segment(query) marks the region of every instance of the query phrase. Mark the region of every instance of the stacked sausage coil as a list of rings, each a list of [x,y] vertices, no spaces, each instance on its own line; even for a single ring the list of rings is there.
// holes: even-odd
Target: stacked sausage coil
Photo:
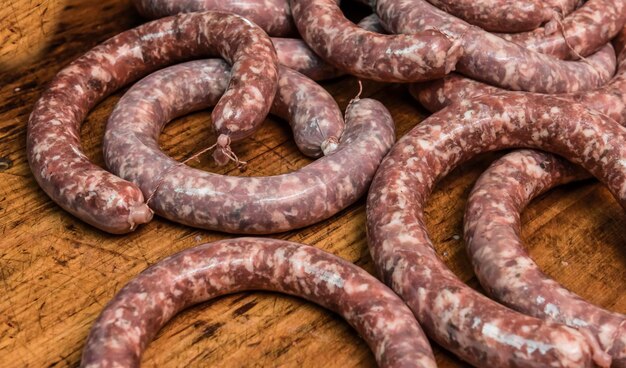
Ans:
[[[120,101],[110,117],[104,139],[104,152],[107,165],[115,174],[138,185],[146,197],[154,193],[149,204],[157,213],[169,219],[192,226],[234,233],[256,234],[281,232],[298,228],[322,221],[350,205],[365,193],[380,162],[396,139],[393,120],[384,106],[375,100],[361,99],[350,104],[346,112],[346,128],[343,132],[343,119],[335,100],[319,86],[293,70],[281,66],[279,89],[272,110],[278,115],[289,118],[302,153],[314,156],[331,153],[308,166],[292,173],[268,177],[226,177],[182,166],[159,150],[158,135],[163,126],[173,118],[209,106],[221,96],[227,84],[227,64],[217,60],[186,63],[160,71],[136,84]],[[143,97],[152,92],[155,97],[147,100]],[[311,97],[315,102],[307,102]]]
[[[185,14],[154,21],[120,34],[93,49],[59,72],[35,106],[28,123],[27,151],[31,169],[39,184],[51,198],[66,210],[98,228],[113,233],[126,233],[151,220],[152,212],[145,203],[144,196],[136,186],[109,173],[90,162],[82,152],[79,137],[80,125],[91,108],[104,98],[123,86],[161,67],[196,56],[220,55],[232,63],[234,70],[228,88],[212,112],[214,126],[217,132],[233,139],[239,139],[250,135],[264,119],[271,106],[271,98],[276,92],[278,76],[278,62],[271,40],[261,29],[242,17],[228,13],[209,12]],[[214,28],[223,29],[219,36],[212,32]]]
[[[370,190],[367,207],[370,250],[382,277],[409,305],[428,335],[441,345],[475,366],[521,367],[550,366],[575,367],[608,366],[612,358],[596,341],[583,332],[512,312],[466,286],[440,261],[433,248],[424,224],[424,205],[435,183],[459,164],[482,152],[519,147],[537,148],[558,154],[582,166],[608,186],[616,198],[625,206],[626,170],[624,166],[626,130],[607,117],[589,110],[583,106],[558,97],[509,92],[505,94],[482,96],[458,102],[435,114],[399,140],[380,166]]]
[[[626,316],[594,306],[545,275],[526,253],[519,235],[520,222],[519,215],[524,206],[536,196],[556,186],[589,177],[586,172],[558,157],[540,151],[520,150],[507,155],[493,164],[482,176],[476,184],[471,193],[465,217],[465,235],[467,247],[475,272],[484,288],[495,298],[516,310],[540,318],[563,323],[588,333],[612,359],[612,367],[626,367]]]
[[[80,364],[85,367],[139,366],[142,353],[161,327],[183,309],[203,301],[245,290],[268,290],[299,296],[338,313],[361,334],[381,367],[437,367],[427,337],[474,367],[626,367],[626,316],[589,303],[545,275],[526,253],[519,235],[521,210],[536,196],[557,185],[593,176],[602,182],[626,209],[626,2],[622,0],[477,0],[357,0],[375,13],[355,24],[345,16],[339,0],[132,0],[140,15],[152,20],[103,42],[60,71],[36,104],[28,122],[27,153],[32,172],[44,192],[70,214],[107,233],[125,234],[152,220],[154,214],[188,226],[236,234],[269,234],[298,229],[329,219],[367,194],[367,236],[369,249],[383,284],[361,269],[337,257],[305,245],[267,238],[237,238],[194,247],[164,259],[130,281],[102,311],[89,334]],[[245,144],[271,113],[288,123],[300,153],[317,160],[296,172],[266,177],[229,177],[192,168],[167,156],[159,147],[160,131],[175,118],[209,108],[216,140],[190,156],[194,158],[211,150],[216,163],[243,165],[230,143]],[[512,148],[529,148],[503,156],[482,175],[471,193],[465,216],[465,241],[476,275],[491,299],[462,283],[437,255],[426,229],[424,207],[435,184],[460,164],[481,153]],[[408,84],[409,92],[433,114],[397,141],[392,115],[379,101],[357,95],[342,112],[334,98],[316,82],[348,75],[379,82]],[[92,163],[81,150],[80,126],[91,109],[110,94],[134,82],[109,116],[103,143],[106,170]]]

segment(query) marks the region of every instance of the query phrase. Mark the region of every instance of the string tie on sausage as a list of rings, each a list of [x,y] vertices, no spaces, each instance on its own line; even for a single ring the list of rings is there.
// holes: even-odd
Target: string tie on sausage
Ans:
[[[326,139],[320,144],[320,148],[324,156],[326,156],[332,153],[337,149],[339,142],[340,138],[335,136],[331,136]],[[319,122],[316,118],[315,123],[318,131],[321,137],[325,135],[320,126]]]
[[[213,157],[219,165],[225,165],[229,160],[234,162],[241,172],[245,171],[247,162],[239,160],[236,154],[232,151],[231,146],[231,139],[228,135],[222,134],[218,137],[216,144],[218,148],[213,152]],[[228,160],[224,160],[225,157]]]
[[[558,31],[560,22],[563,18],[563,10],[557,7],[553,7],[551,8],[546,8],[545,10],[547,14],[544,15],[544,19],[549,20],[544,26],[544,35],[551,35]]]
[[[429,30],[435,31],[439,33],[445,37],[451,44],[451,45],[446,54],[445,63],[446,64],[445,69],[446,74],[447,74],[455,70],[458,58],[464,51],[463,47],[466,34],[472,29],[483,30],[473,25],[471,25],[465,29],[463,33],[458,36],[456,36],[445,31],[436,26],[428,27]]]
[[[183,161],[176,164],[167,169],[160,177],[154,189],[144,203],[148,204],[154,197],[168,174],[175,168],[185,165],[191,161],[199,159],[200,156],[212,150],[217,147],[224,156],[233,161],[242,172],[246,169],[247,162],[239,160],[236,154],[232,150],[230,146],[231,140],[229,136],[223,134],[218,137],[217,142],[212,145],[199,151]]]
[[[565,28],[561,20],[561,17],[556,16],[552,19],[557,25],[564,39],[565,44],[571,53],[583,62],[587,64],[592,67],[600,79],[602,78],[602,74],[600,70],[592,63],[586,58],[579,53],[571,44],[568,40],[567,37]]]
[[[358,80],[357,81],[359,86],[359,90],[356,96],[350,100],[345,110],[344,116],[344,120],[347,120],[347,115],[349,110],[351,109],[352,105],[360,100],[360,96],[362,95],[363,89],[362,81],[360,79]]]

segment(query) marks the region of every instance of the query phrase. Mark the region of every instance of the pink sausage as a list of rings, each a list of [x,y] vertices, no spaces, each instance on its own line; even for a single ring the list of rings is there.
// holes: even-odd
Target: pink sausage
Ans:
[[[380,367],[435,368],[436,364],[429,343],[409,309],[390,289],[360,268],[338,257],[313,247],[281,240],[262,238],[239,238],[201,245],[175,254],[150,267],[132,280],[109,302],[91,328],[82,356],[81,367],[99,368],[114,367],[139,367],[142,353],[159,330],[180,311],[193,305],[227,294],[250,290],[268,290],[301,297],[339,314],[355,329],[371,348]]]
[[[297,72],[282,66],[279,69],[279,80],[278,89],[271,112],[285,120],[289,121],[294,135],[294,139],[300,151],[307,156],[315,158],[331,154],[337,149],[344,130],[344,121],[340,110],[334,98],[321,86]]]
[[[304,41],[300,39],[280,38],[272,38],[273,43],[278,57],[279,63],[304,75],[316,81],[330,79],[344,75],[344,72],[327,63],[323,60],[308,47]]]
[[[425,107],[432,112],[437,111],[454,102],[475,97],[479,95],[486,95],[506,92],[505,90],[466,78],[456,74],[452,74],[440,80],[418,85],[416,84],[409,87],[411,94]],[[626,124],[626,50],[622,49],[619,58],[618,72],[615,76],[607,85],[596,90],[558,95],[560,97],[579,102],[588,107],[603,113],[622,124]]]
[[[343,116],[334,98],[321,86],[297,72],[280,65],[277,92],[270,112],[289,122],[293,132],[296,145],[303,154],[315,158],[333,153],[336,149],[344,130]],[[177,111],[172,118],[209,107],[214,106],[224,93],[229,83],[231,72],[230,66],[220,59],[211,59],[184,63],[158,71],[138,83],[129,90],[131,95],[122,101],[136,99],[137,104],[145,104],[142,100],[149,95],[157,94],[161,96],[151,98],[148,103],[156,110],[173,113],[168,99],[175,98],[177,106],[184,105],[186,96],[191,101],[183,112]],[[104,155],[110,150],[112,156],[115,152],[115,148],[109,149],[109,141],[115,141],[115,137],[128,135],[126,130],[105,130]],[[116,160],[124,160],[124,157],[117,157]],[[130,119],[127,123],[135,124]],[[115,124],[110,123],[109,129]],[[116,109],[113,114],[117,114]]]
[[[59,72],[36,104],[29,120],[27,138],[27,150],[30,167],[39,185],[57,203],[66,210],[89,224],[111,233],[126,233],[151,220],[152,215],[139,188],[103,170],[89,161],[81,150],[80,125],[92,107],[118,89],[152,71],[172,63],[195,56],[220,55],[234,65],[234,72],[227,91],[217,105],[212,114],[214,124],[219,134],[231,134],[233,139],[247,136],[265,118],[276,90],[278,76],[276,55],[269,38],[262,30],[239,16],[223,13],[209,12],[180,15],[151,22],[117,35],[87,53]],[[214,29],[223,30],[217,34]]]
[[[422,106],[432,113],[434,113],[458,101],[475,98],[476,96],[497,94],[507,91],[501,88],[489,85],[455,73],[451,73],[444,78],[430,82],[410,84],[408,89],[413,98],[419,102]]]
[[[503,34],[499,36],[530,50],[553,56],[562,59],[578,59],[578,55],[587,56],[595,52],[612,39],[622,28],[626,22],[626,0],[589,0],[580,8],[561,21],[561,25],[554,21],[545,28],[540,28],[530,32],[514,34]]]
[[[497,161],[480,177],[470,195],[465,216],[465,238],[469,255],[481,285],[494,297],[508,306],[523,313],[543,319],[562,323],[588,333],[613,360],[611,367],[626,367],[626,316],[608,311],[587,302],[544,274],[529,256],[519,236],[521,227],[520,213],[533,198],[555,186],[587,177],[587,173],[557,156],[538,151],[522,150],[507,155]]]
[[[361,78],[387,82],[408,82],[429,80],[439,78],[453,70],[462,51],[458,43],[451,40],[440,32],[431,30],[409,35],[383,35],[364,30],[346,19],[335,0],[289,0],[294,20],[302,37],[311,48],[326,61],[339,68]]]
[[[377,0],[376,11],[386,28],[393,32],[410,34],[431,29],[439,30],[462,43],[464,51],[456,68],[464,75],[507,89],[546,93],[561,93],[587,90],[600,87],[613,76],[587,62],[579,61],[578,62],[557,60],[547,55],[534,52],[473,26],[434,7],[424,0]]]
[[[186,13],[208,11],[216,11],[231,12],[243,16],[256,24],[264,30],[271,36],[280,37],[291,36],[297,34],[297,30],[293,22],[288,2],[288,0],[133,0],[134,5],[142,16],[151,19],[156,19],[181,13]]]
[[[577,328],[584,324],[603,349],[611,355],[614,360],[613,367],[623,367],[626,362],[626,327],[620,327],[624,322],[624,317],[590,305],[543,274],[527,255],[518,236],[519,222],[519,213],[534,196],[554,186],[582,177],[584,173],[564,161],[550,154],[532,151],[521,151],[506,156],[495,164],[481,178],[472,192],[465,217],[467,245],[477,274],[482,285],[499,300],[521,312],[541,318],[548,318]],[[580,102],[616,120],[622,124],[626,124],[626,97],[623,92],[626,87],[626,53],[623,48],[620,54],[620,66],[618,74],[609,85],[593,92],[571,94],[561,97]],[[502,90],[455,75],[448,78],[437,87],[427,87],[416,93],[426,107],[435,109],[451,103],[481,95],[502,93]],[[546,309],[554,312],[546,315]],[[542,303],[535,304],[540,299]]]
[[[519,147],[537,148],[558,154],[582,166],[603,182],[626,209],[626,130],[607,117],[587,109],[583,106],[558,97],[511,92],[492,96],[481,96],[454,104],[435,114],[415,127],[394,146],[381,164],[370,189],[367,207],[367,226],[370,251],[383,280],[406,301],[429,337],[464,360],[477,367],[590,367],[595,363],[604,367],[610,358],[592,339],[572,328],[520,314],[502,306],[471,289],[455,276],[438,257],[428,236],[424,221],[424,207],[436,182],[460,164],[482,152]]]
[[[321,59],[300,39],[286,38],[281,37],[297,34],[291,15],[288,0],[246,0],[242,1],[224,0],[133,0],[136,8],[144,17],[155,19],[180,13],[215,10],[232,12],[245,17],[257,24],[270,35],[275,36],[272,40],[280,63],[305,75],[314,80],[321,80],[333,78],[345,74],[336,68],[328,64]]]
[[[118,103],[109,120],[105,134],[104,144],[105,162],[112,172],[138,185],[146,196],[154,194],[149,204],[156,213],[171,220],[191,226],[233,233],[257,234],[282,232],[310,225],[328,218],[353,203],[365,193],[380,162],[395,140],[394,123],[386,108],[376,100],[362,99],[349,105],[346,115],[346,128],[334,153],[324,157],[297,171],[282,175],[263,177],[233,177],[214,174],[180,164],[159,150],[158,140],[161,129],[173,118],[208,106],[217,99],[222,89],[214,82],[215,71],[206,61],[172,67],[149,76],[131,88]],[[311,130],[294,127],[294,131],[302,130],[313,133],[319,124],[320,132],[329,131],[324,119],[342,119],[332,97],[323,97],[321,86],[310,87],[294,76],[281,71],[281,90],[287,95],[292,94],[292,99],[286,96],[275,99],[289,106],[274,109],[279,115],[288,114],[291,122],[301,121],[300,125],[311,126]],[[156,97],[148,101],[144,96],[149,92]],[[291,83],[283,78],[291,78]]]
[[[533,30],[552,18],[552,10],[545,7],[543,0],[438,0],[427,0],[433,5],[451,14],[487,31],[494,32],[498,32],[513,33]]]

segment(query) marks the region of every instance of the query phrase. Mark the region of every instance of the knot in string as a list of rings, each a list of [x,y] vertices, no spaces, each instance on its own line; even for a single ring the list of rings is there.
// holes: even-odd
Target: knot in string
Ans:
[[[217,148],[213,155],[214,159],[221,165],[225,165],[230,160],[232,160],[242,172],[246,169],[247,162],[239,160],[236,154],[232,150],[230,146],[231,142],[231,138],[227,135],[221,134],[213,145],[203,149],[183,161],[171,166],[162,174],[160,176],[154,189],[148,197],[145,202],[147,205],[154,197],[158,190],[165,180],[166,176],[173,170],[178,167],[184,165],[193,160],[198,160],[200,156],[217,147]],[[223,161],[222,156],[227,159]]]

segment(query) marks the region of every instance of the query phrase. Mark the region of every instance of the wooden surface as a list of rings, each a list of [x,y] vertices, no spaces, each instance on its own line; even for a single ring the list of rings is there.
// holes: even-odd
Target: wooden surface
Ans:
[[[226,237],[219,233],[196,230],[158,218],[128,236],[114,236],[98,231],[64,212],[40,190],[29,171],[25,153],[26,124],[30,110],[47,83],[64,65],[106,38],[141,22],[127,1],[43,1],[11,0],[0,11],[0,59],[0,150],[0,366],[49,367],[77,365],[88,329],[103,307],[126,282],[148,266],[177,251]],[[337,316],[302,300],[271,293],[257,292],[237,294],[208,302],[184,312],[167,325],[149,347],[143,359],[144,366],[316,366],[331,367],[374,366],[372,354],[352,329]],[[586,182],[559,188],[533,202],[525,213],[523,234],[533,257],[547,273],[592,302],[626,314],[626,215],[606,190],[595,182]],[[462,213],[471,184],[498,154],[490,154],[469,162],[438,185],[427,211],[428,225],[438,252],[455,273],[473,287],[478,287],[464,252],[462,239]],[[374,268],[366,246],[364,199],[329,220],[302,230],[276,235],[281,238],[313,245],[343,257],[372,272]],[[310,162],[297,152],[285,123],[271,118],[253,138],[233,147],[249,165],[248,175],[270,175],[294,170]],[[175,158],[183,158],[214,141],[207,111],[174,121],[162,134],[162,147]],[[364,95],[379,99],[390,109],[397,123],[399,137],[426,116],[403,87],[366,83]],[[85,123],[82,134],[86,154],[102,166],[101,141],[106,118],[121,94],[117,94],[99,105]],[[345,78],[323,84],[337,99],[342,109],[357,90],[354,78]],[[466,365],[434,346],[440,367],[462,367]],[[236,169],[217,170],[206,157],[195,167],[236,175]],[[14,30],[12,37],[5,34],[9,23]]]

